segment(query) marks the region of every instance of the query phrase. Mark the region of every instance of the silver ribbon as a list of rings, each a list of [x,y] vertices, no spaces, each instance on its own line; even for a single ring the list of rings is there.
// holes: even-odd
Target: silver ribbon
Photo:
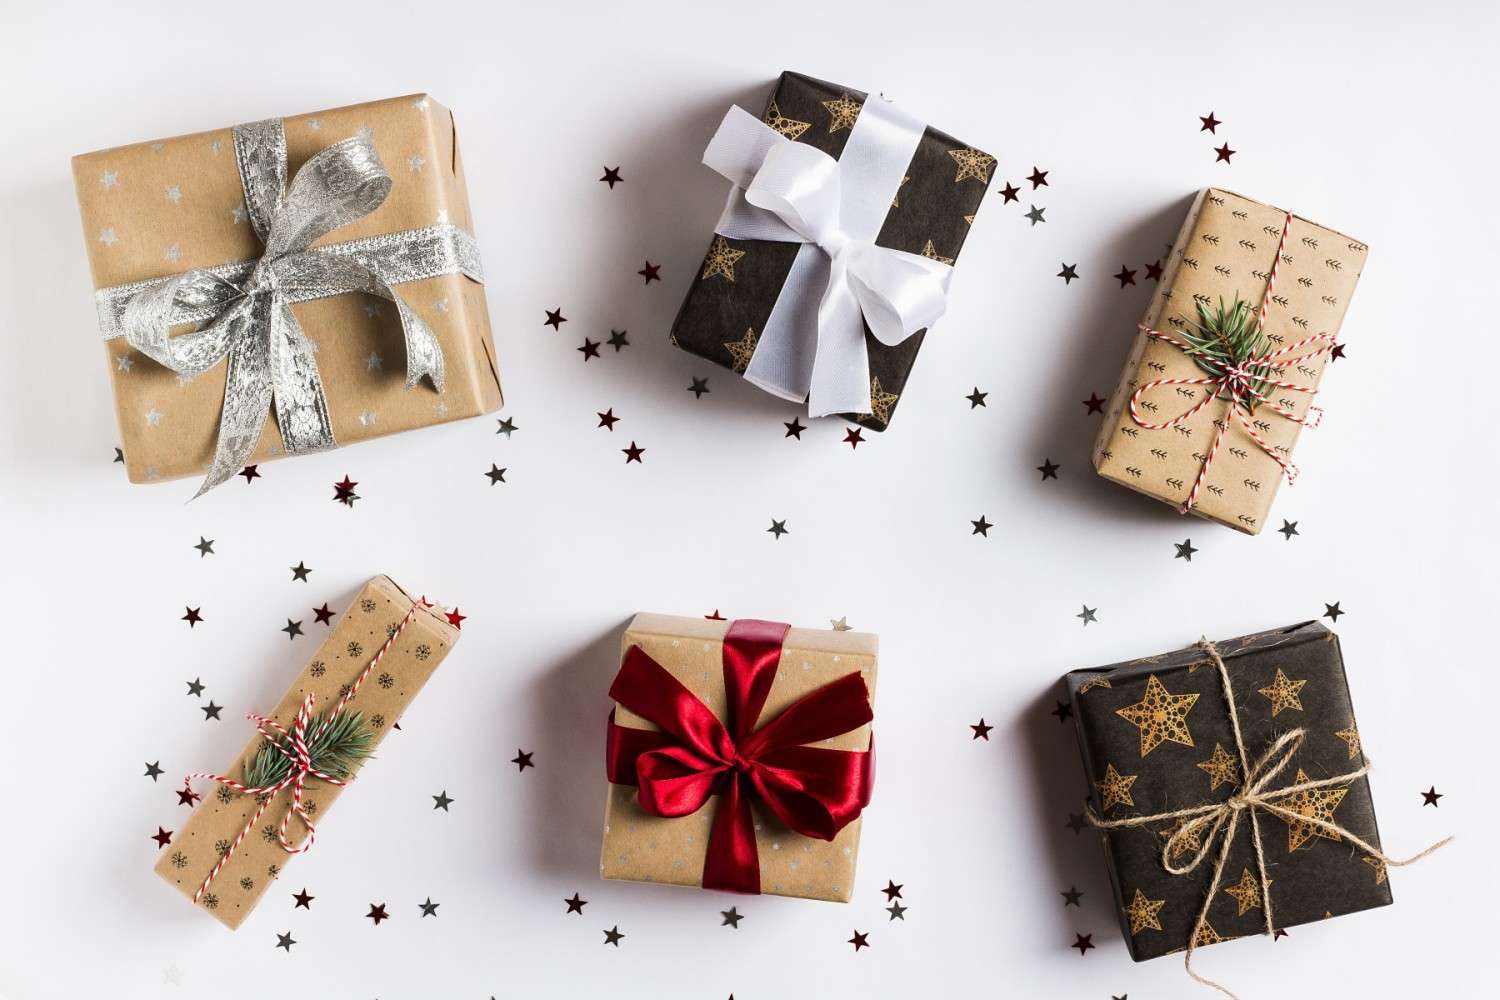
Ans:
[[[705,152],[703,162],[735,184],[715,232],[729,238],[803,243],[746,367],[745,377],[773,394],[796,401],[807,400],[810,416],[871,411],[869,364],[865,325],[881,343],[893,346],[935,322],[944,312],[951,267],[941,262],[874,243],[926,127],[881,98],[866,99],[839,160],[811,146],[790,140],[739,107],[731,107]]]
[[[123,336],[133,347],[185,378],[193,378],[228,358],[225,393],[214,459],[196,498],[236,474],[257,445],[272,406],[288,453],[303,454],[337,446],[312,344],[289,307],[294,303],[360,291],[394,303],[405,338],[408,390],[426,377],[438,392],[443,390],[444,360],[439,342],[427,324],[396,294],[393,284],[457,272],[482,281],[477,249],[471,235],[449,224],[370,237],[313,249],[311,243],[369,214],[383,203],[393,184],[366,132],[343,140],[313,155],[287,184],[287,148],[281,119],[238,125],[232,132],[248,218],[265,251],[259,258],[98,290],[95,301],[105,339]],[[191,321],[204,324],[192,332],[172,337],[171,328]]]

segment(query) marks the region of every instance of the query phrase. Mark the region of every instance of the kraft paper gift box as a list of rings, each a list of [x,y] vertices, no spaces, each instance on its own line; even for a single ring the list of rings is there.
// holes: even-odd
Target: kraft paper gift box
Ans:
[[[783,138],[817,149],[842,163],[846,156],[860,161],[843,180],[843,224],[851,224],[850,188],[858,188],[867,218],[855,219],[878,247],[909,253],[933,263],[945,286],[988,188],[995,158],[939,130],[914,121],[881,97],[791,72],[783,72],[760,119]],[[774,394],[793,400],[807,399],[814,416],[833,411],[818,406],[819,378],[807,383],[817,336],[806,330],[808,341],[788,348],[779,361],[767,356],[772,329],[805,328],[819,307],[822,285],[807,277],[822,265],[822,251],[768,238],[741,238],[715,233],[674,324],[671,336],[673,344],[743,375]],[[913,330],[897,343],[882,342],[865,326],[861,345],[868,355],[867,383],[856,395],[868,394],[868,409],[839,414],[875,431],[886,429],[898,406],[927,330]],[[879,138],[906,128],[911,141],[899,145],[898,162],[885,163]],[[711,146],[704,162],[723,163]]]
[[[373,102],[75,156],[73,170],[128,477],[133,483],[202,474],[214,459],[222,421],[236,449],[218,464],[263,462],[289,452],[315,450],[494,411],[503,404],[455,122],[448,109],[424,94]],[[225,345],[204,352],[187,371],[170,369],[128,342],[129,303],[170,278],[183,275],[174,308],[158,311],[158,326],[169,324],[180,352],[185,333],[225,318],[238,306],[259,323],[252,337],[241,329],[225,366]],[[341,257],[342,273],[310,273],[298,260],[302,242],[316,235],[313,263]],[[278,147],[284,139],[284,177],[301,201],[278,220]],[[266,255],[267,224],[278,225],[279,266],[255,270],[252,265]],[[388,284],[384,290],[366,273],[349,271],[350,262],[372,263]],[[345,202],[316,214],[311,196]],[[226,407],[226,384],[237,379],[240,401]],[[436,378],[431,373],[433,346],[441,355]],[[294,323],[282,322],[281,303],[288,303]],[[409,371],[421,384],[406,388]],[[282,302],[270,303],[273,283]]]
[[[1201,190],[1188,212],[1140,326],[1171,337],[1176,344],[1138,329],[1119,382],[1108,403],[1093,452],[1093,465],[1101,476],[1190,512],[1253,535],[1263,528],[1284,473],[1293,474],[1292,454],[1304,421],[1313,426],[1322,414],[1313,401],[1326,367],[1343,349],[1336,340],[1368,252],[1364,242],[1222,188]],[[1238,416],[1224,388],[1210,384],[1223,366],[1202,365],[1183,348],[1200,330],[1201,311],[1231,310],[1238,301],[1247,319],[1265,304],[1264,340],[1247,355],[1267,359],[1264,364],[1247,366],[1264,398],[1242,397],[1254,407]]]
[[[608,770],[611,782],[606,799],[600,870],[604,878],[844,901],[851,897],[858,851],[862,810],[873,782],[873,753],[870,717],[877,664],[878,637],[868,633],[790,628],[763,622],[730,622],[638,613],[621,638],[624,665],[612,691],[618,700],[610,722]],[[710,799],[691,813],[668,818],[648,811],[636,783],[636,751],[675,743],[656,724],[622,704],[632,669],[643,668],[671,689],[679,685],[717,720],[733,720],[726,684],[735,682],[726,648],[738,649],[746,629],[773,628],[769,641],[762,635],[761,651],[775,650],[780,633],[779,657],[743,689],[759,688],[766,700],[756,719],[748,722],[739,708],[741,722],[763,734],[815,700],[826,708],[831,699],[840,721],[815,726],[813,747],[763,751],[763,759],[794,769],[804,765],[808,754],[849,766],[842,825],[830,824],[814,837],[787,828],[746,781],[749,815],[743,832],[748,836],[753,821],[753,859],[728,885],[713,877],[716,825],[733,821],[726,772],[717,776]],[[752,741],[740,738],[739,748],[751,756]]]
[[[386,576],[371,579],[341,616],[268,717],[289,732],[307,696],[313,695],[313,721],[335,708],[352,686],[354,693],[341,714],[362,733],[373,752],[457,642],[460,632],[440,610],[407,593]],[[242,794],[223,782],[205,794],[189,818],[162,849],[155,869],[158,875],[229,928],[237,928],[281,874],[291,858],[277,834],[295,799],[290,787],[264,797]],[[337,865],[338,840],[367,834],[334,823],[324,830],[321,823],[345,788],[309,776],[300,803],[320,833],[311,855],[323,858],[318,864]],[[244,784],[248,766],[270,746],[265,738],[257,735],[222,776]],[[295,814],[288,821],[285,833],[293,847],[303,845],[308,832]],[[394,638],[372,668],[367,669],[393,634]],[[348,783],[363,784],[356,775]]]

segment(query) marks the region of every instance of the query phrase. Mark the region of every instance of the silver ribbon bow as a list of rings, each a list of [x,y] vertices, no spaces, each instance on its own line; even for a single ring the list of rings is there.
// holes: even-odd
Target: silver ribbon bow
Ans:
[[[746,367],[745,377],[770,392],[795,401],[807,400],[812,417],[843,412],[871,413],[869,361],[864,326],[882,343],[894,347],[944,314],[951,267],[936,260],[874,244],[926,126],[874,97],[867,99],[838,160],[809,145],[792,141],[740,108],[731,107],[705,152],[703,162],[735,184],[715,232],[729,238],[803,243]]]
[[[282,120],[274,119],[234,127],[233,138],[249,221],[265,249],[259,258],[101,290],[95,294],[105,339],[122,335],[133,347],[185,378],[193,378],[228,358],[224,399],[214,460],[195,498],[236,474],[257,445],[272,406],[288,453],[303,454],[337,446],[312,344],[289,307],[296,302],[357,292],[373,295],[395,304],[405,338],[408,390],[425,376],[439,393],[443,390],[444,358],[433,330],[396,294],[393,284],[457,272],[482,280],[473,236],[448,223],[311,249],[313,242],[377,209],[387,197],[393,183],[365,132],[315,153],[287,184],[287,148]],[[192,321],[203,324],[193,332],[171,337],[171,327]]]

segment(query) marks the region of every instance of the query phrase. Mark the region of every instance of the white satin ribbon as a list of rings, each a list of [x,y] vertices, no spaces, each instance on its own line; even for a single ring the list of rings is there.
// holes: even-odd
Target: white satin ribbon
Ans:
[[[882,343],[892,347],[936,321],[944,313],[951,266],[919,255],[882,247],[874,243],[926,127],[880,98],[867,98],[838,160],[811,146],[790,140],[739,107],[731,107],[703,155],[703,162],[735,184],[715,232],[729,238],[803,243],[760,335],[744,377],[771,393],[796,401],[807,400],[810,416],[871,411],[869,362],[864,326]]]

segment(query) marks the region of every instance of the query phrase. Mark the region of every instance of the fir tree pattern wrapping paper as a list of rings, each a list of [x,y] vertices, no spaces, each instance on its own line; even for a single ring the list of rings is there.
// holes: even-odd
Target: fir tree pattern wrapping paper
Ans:
[[[1244,780],[1218,670],[1201,648],[1193,647],[1101,668],[1071,671],[1065,678],[1095,812],[1104,820],[1153,815],[1230,799]],[[1274,781],[1273,789],[1354,772],[1366,764],[1350,697],[1337,635],[1318,622],[1310,622],[1216,643],[1231,678],[1247,754],[1252,762],[1288,730],[1305,729],[1306,739]],[[1267,865],[1275,927],[1285,927],[1387,905],[1393,901],[1385,866],[1326,830],[1258,810],[1256,820]],[[1220,847],[1216,841],[1204,862],[1188,874],[1174,875],[1163,869],[1162,851],[1176,824],[1164,823],[1100,831],[1124,939],[1137,962],[1184,949],[1196,924]],[[1242,822],[1197,946],[1265,932],[1265,918],[1251,822]],[[1294,794],[1278,802],[1297,814],[1331,821],[1378,848],[1380,841],[1367,777]],[[1182,864],[1201,846],[1189,839],[1171,859]]]
[[[715,234],[672,328],[672,343],[738,373],[744,373],[798,254],[799,244],[766,240],[732,240]],[[929,126],[924,133],[874,243],[955,265],[988,186],[995,158]],[[792,72],[783,72],[761,119],[783,136],[839,158],[866,101],[882,99]],[[893,417],[926,332],[921,330],[893,347],[882,343],[866,327],[865,339],[869,354],[871,413],[842,415],[874,431],[885,430]]]
[[[686,816],[665,819],[647,813],[639,803],[635,786],[611,783],[607,790],[600,868],[603,878],[697,887],[703,883],[705,851],[721,796],[716,794],[704,807]],[[810,838],[786,828],[757,803],[753,804],[762,893],[847,902],[853,889],[862,818],[854,818],[831,842]],[[720,719],[725,719],[724,641],[729,622],[638,613],[622,636],[622,656],[638,645]],[[785,636],[778,669],[759,721],[763,727],[798,699],[855,671],[862,677],[873,705],[879,639],[870,633],[792,628]],[[871,749],[871,725],[864,725],[816,745],[825,748],[857,752]],[[613,719],[618,726],[649,731],[658,727],[618,704]]]
[[[1214,400],[1177,426],[1151,430],[1132,417],[1129,403],[1139,387],[1163,379],[1202,379],[1206,373],[1181,348],[1137,331],[1123,374],[1108,403],[1093,454],[1094,467],[1103,477],[1168,503],[1183,504],[1210,455],[1214,458],[1190,512],[1253,535],[1261,531],[1283,476],[1282,468],[1231,415],[1228,400]],[[1255,310],[1263,300],[1286,220],[1285,211],[1225,190],[1211,187],[1200,192],[1187,215],[1141,324],[1174,337],[1194,327],[1199,304],[1211,310],[1241,300]],[[1263,330],[1272,352],[1319,334],[1337,335],[1369,250],[1362,242],[1293,215],[1276,274]],[[1144,423],[1162,424],[1191,409],[1211,390],[1202,386],[1164,385],[1145,393],[1138,402]],[[1302,424],[1279,415],[1262,402],[1249,415],[1257,434],[1284,460],[1289,462]],[[1333,354],[1324,353],[1272,368],[1277,378],[1316,390]],[[1314,392],[1271,389],[1270,400],[1304,420],[1316,402]],[[1220,421],[1228,424],[1216,455],[1211,450]],[[1289,351],[1289,360],[1305,350]]]
[[[350,293],[296,302],[291,309],[314,349],[335,440],[343,444],[494,411],[503,404],[483,285],[462,272],[397,283],[394,290],[432,331],[441,347],[445,373],[442,393],[424,381],[409,391],[405,386],[406,350],[396,305],[373,295]],[[102,290],[260,257],[265,249],[249,221],[232,128],[82,154],[73,159],[73,171],[94,289]],[[474,229],[453,114],[428,95],[416,94],[284,118],[288,180],[315,154],[357,134],[368,134],[393,186],[377,209],[336,229],[314,243],[315,247],[449,224],[472,236]],[[201,474],[213,457],[225,396],[227,367],[219,364],[193,378],[180,377],[115,335],[105,345],[125,466],[131,482],[165,480]],[[276,417],[271,417],[248,461],[261,462],[287,454]]]
[[[369,580],[268,717],[289,729],[306,694],[316,695],[316,713],[332,709],[420,598],[408,594],[386,576]],[[420,606],[345,709],[359,713],[376,749],[459,638],[459,631],[436,608]],[[155,864],[156,873],[191,899],[259,806],[257,800],[221,785],[208,791]],[[281,873],[290,859],[276,833],[293,796],[289,789],[276,794],[255,829],[242,842],[197,901],[229,929],[237,928]],[[315,825],[322,820],[343,789],[312,778],[302,800]],[[224,775],[242,781],[246,765],[268,744],[258,734]],[[337,839],[361,834],[336,827],[322,833],[314,852],[338,853]],[[303,842],[307,833],[294,816],[287,827],[287,838],[296,846]]]

